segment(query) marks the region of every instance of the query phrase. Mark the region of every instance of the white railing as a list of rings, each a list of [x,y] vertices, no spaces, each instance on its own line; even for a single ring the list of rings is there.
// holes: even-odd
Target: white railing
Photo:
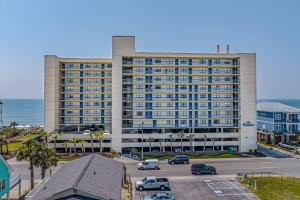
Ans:
[[[46,182],[51,178],[47,177],[45,178],[37,185],[25,196],[25,200],[31,200],[38,192],[46,183]]]

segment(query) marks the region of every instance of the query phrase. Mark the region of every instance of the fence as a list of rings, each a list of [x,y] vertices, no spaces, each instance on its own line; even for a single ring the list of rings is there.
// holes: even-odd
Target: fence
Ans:
[[[289,183],[295,183],[300,184],[300,179],[282,174],[275,173],[271,172],[254,172],[250,173],[241,173],[237,174],[237,180],[249,186],[250,188],[257,189],[257,179],[260,178],[266,178],[270,179],[270,181],[275,178],[278,180],[285,181]]]

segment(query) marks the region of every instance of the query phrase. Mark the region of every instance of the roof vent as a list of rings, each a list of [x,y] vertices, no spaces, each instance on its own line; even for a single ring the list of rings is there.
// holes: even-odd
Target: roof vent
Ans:
[[[94,169],[94,175],[96,175],[96,171]]]

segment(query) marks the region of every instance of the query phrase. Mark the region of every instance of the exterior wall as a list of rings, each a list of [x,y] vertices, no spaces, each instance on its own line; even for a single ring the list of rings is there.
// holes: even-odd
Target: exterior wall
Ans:
[[[253,150],[257,148],[256,141],[257,141],[256,126],[256,54],[241,54],[240,60],[240,64],[241,82],[240,86],[241,88],[241,92],[240,96],[241,100],[241,123],[240,143],[242,152],[246,152],[250,150]],[[250,122],[251,126],[247,126],[246,122]]]
[[[147,53],[135,51],[135,36],[114,36],[112,40],[112,56],[111,111],[112,149],[121,152],[123,148],[141,147],[142,143],[151,150],[149,141],[153,140],[154,147],[162,146],[170,148],[172,142],[177,147],[181,145],[180,140],[184,137],[182,144],[188,148],[192,146],[211,149],[217,146],[217,150],[223,150],[223,148],[238,148],[240,152],[256,149],[256,54],[201,54],[179,53]],[[62,63],[68,64],[75,63],[82,65],[94,63],[101,63],[101,60],[93,61],[86,59],[69,59],[46,56],[45,61],[45,130],[53,130],[63,124],[60,119],[65,106],[62,102],[68,102],[62,94],[68,93],[61,88],[67,83],[61,84],[62,79],[60,73],[68,69],[62,69]],[[75,86],[81,96],[81,89],[88,85],[80,82],[80,86]],[[78,125],[87,125],[85,121],[79,121]],[[77,104],[80,114],[83,108]],[[140,132],[145,133],[143,141]],[[77,81],[85,78],[80,75]],[[76,119],[81,120],[81,113]],[[79,102],[85,102],[81,98]],[[110,126],[108,121],[106,126]],[[142,69],[142,73],[138,70]],[[56,79],[52,77],[60,77]],[[142,79],[141,83],[138,79]]]
[[[112,148],[116,151],[121,152],[122,146],[122,56],[128,56],[133,55],[135,50],[135,37],[122,37],[114,36],[112,39],[112,63],[113,67],[112,78],[112,134],[113,132],[112,139]]]
[[[1,185],[0,190],[0,198],[9,191],[10,178],[9,171],[7,167],[2,158],[0,158],[0,187]],[[2,190],[2,184],[4,180],[5,184],[4,190]]]
[[[44,77],[44,117],[45,125],[44,123],[45,131],[49,132],[54,130],[58,128],[58,116],[57,111],[58,111],[57,107],[58,99],[58,86],[57,82],[58,78],[58,61],[56,56],[51,55],[47,55],[45,56],[45,60],[44,67],[45,65],[44,72],[45,76]]]
[[[257,129],[260,130],[266,131],[270,134],[274,131],[285,134],[292,134],[300,130],[300,126],[299,119],[300,113],[280,112],[275,112],[257,111]]]

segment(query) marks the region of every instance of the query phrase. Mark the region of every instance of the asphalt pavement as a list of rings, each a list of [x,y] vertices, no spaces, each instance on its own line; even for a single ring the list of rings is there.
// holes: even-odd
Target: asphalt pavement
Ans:
[[[293,158],[286,158],[278,159],[265,157],[263,158],[248,158],[226,159],[221,159],[191,160],[189,165],[184,164],[180,165],[170,165],[165,161],[160,161],[160,170],[155,171],[151,170],[147,170],[141,171],[137,169],[137,164],[139,161],[132,160],[125,162],[127,168],[127,172],[133,177],[142,177],[154,175],[161,177],[186,176],[191,176],[190,168],[192,163],[197,163],[201,162],[211,166],[215,167],[219,175],[229,175],[236,176],[237,173],[251,173],[268,172],[282,174],[296,177],[300,178],[300,160]]]

